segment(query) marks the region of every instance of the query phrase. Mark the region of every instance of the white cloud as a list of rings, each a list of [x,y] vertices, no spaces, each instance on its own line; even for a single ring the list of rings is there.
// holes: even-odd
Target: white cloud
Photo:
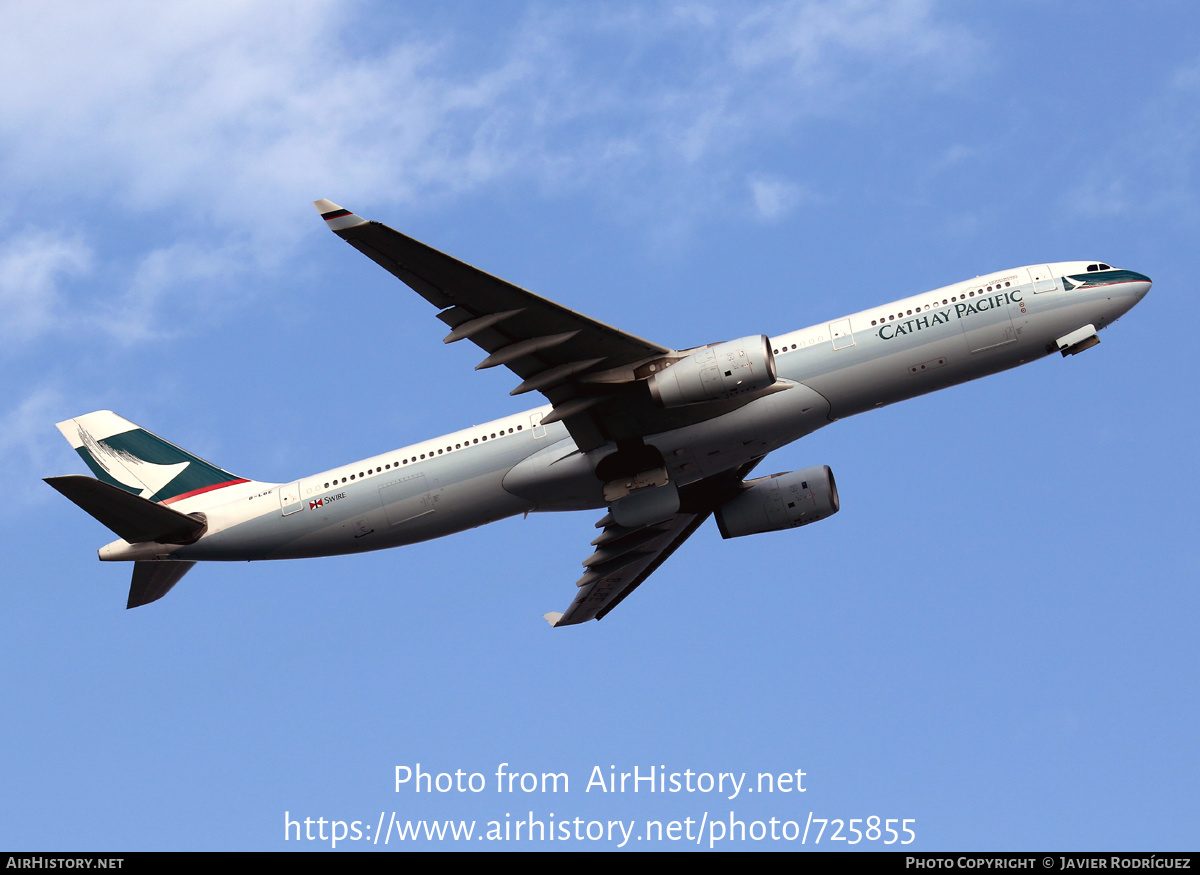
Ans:
[[[70,336],[79,340],[100,333],[124,345],[168,333],[161,320],[167,305],[178,313],[175,331],[197,313],[230,303],[221,296],[232,296],[240,281],[256,268],[256,254],[242,244],[204,245],[183,241],[140,253],[130,267],[115,263],[98,268],[93,250],[78,237],[32,228],[0,244],[0,331],[6,355],[20,354],[35,341],[46,335]],[[117,273],[115,282],[104,273]],[[169,289],[171,299],[163,301]]]
[[[1139,109],[1106,143],[1104,148],[1093,153],[1075,169],[1076,181],[1062,195],[1063,204],[1075,213],[1089,217],[1113,217],[1151,213],[1169,213],[1180,228],[1194,228],[1200,220],[1200,213],[1197,209],[1197,163],[1200,158],[1200,62],[1192,61],[1171,72],[1157,89],[1143,97]]]
[[[962,32],[938,22],[927,2],[789,2],[750,7],[688,4],[642,8],[524,6],[510,31],[494,35],[498,50],[484,59],[470,58],[452,36],[402,29],[376,49],[355,51],[353,29],[372,26],[374,7],[325,2],[43,3],[7,4],[2,21],[9,69],[25,71],[21,86],[0,89],[0,133],[11,179],[81,191],[139,211],[186,203],[188,209],[225,223],[244,224],[246,211],[261,202],[386,191],[400,201],[437,191],[459,192],[511,174],[577,179],[598,164],[664,173],[720,155],[749,137],[777,137],[804,112],[825,110],[898,69],[922,65],[935,77],[961,66]]]
[[[62,419],[63,395],[51,382],[26,389],[23,397],[8,409],[0,412],[0,470],[6,472],[10,490],[10,500],[6,507],[21,507],[26,505],[29,497],[47,501],[52,494],[48,487],[29,476],[30,472],[49,470],[52,458],[62,458],[62,449],[52,446],[48,435],[55,432],[51,424]]]
[[[759,176],[750,179],[748,183],[755,209],[759,217],[767,221],[773,221],[783,217],[808,198],[803,188],[787,180],[773,177]]]
[[[489,105],[491,72],[464,88],[426,72],[437,51],[402,39],[377,56],[355,57],[345,48],[340,31],[347,24],[341,6],[313,0],[299,3],[125,3],[118,6],[39,3],[10,6],[4,22],[13,50],[5,53],[11,69],[34,71],[19,88],[0,89],[0,124],[12,175],[74,189],[133,209],[153,209],[186,201],[191,212],[241,224],[248,207],[263,200],[311,196],[314,187],[340,178],[355,187],[369,179],[391,185],[401,197],[431,178],[450,185],[462,178],[440,166],[444,151],[429,148],[455,115]]]
[[[944,85],[972,71],[981,45],[966,29],[937,20],[931,0],[844,0],[840,2],[814,2],[810,0],[795,0],[766,6],[742,19],[735,27],[731,54],[735,63],[746,68],[777,67],[787,72],[793,80],[807,83],[799,92],[812,110],[840,106],[845,97],[862,94],[865,86],[876,87],[906,68],[919,68]]]
[[[134,266],[121,294],[90,309],[87,320],[87,326],[103,331],[123,345],[177,333],[194,321],[197,314],[219,309],[230,304],[241,288],[249,284],[248,277],[254,270],[255,255],[247,247],[233,243],[204,246],[188,241],[182,241],[144,253]],[[168,328],[166,315],[169,311],[173,317]]]
[[[0,322],[7,350],[41,333],[63,316],[60,286],[65,278],[77,276],[90,268],[93,254],[78,238],[57,235],[46,231],[27,231],[0,243]]]
[[[200,301],[210,266],[249,273],[282,253],[313,220],[307,202],[319,196],[355,204],[435,204],[491,186],[514,182],[554,193],[583,190],[619,202],[623,212],[652,211],[669,226],[745,201],[747,180],[758,217],[776,221],[804,203],[804,184],[755,173],[747,149],[791,143],[800,122],[814,114],[856,112],[896,91],[907,76],[941,81],[967,68],[961,54],[970,37],[940,20],[928,2],[783,2],[770,4],[524,5],[483,35],[477,22],[461,20],[461,30],[430,29],[394,6],[313,0],[90,4],[30,0],[5,4],[0,14],[7,69],[21,71],[22,80],[0,89],[0,175],[12,210],[25,199],[61,204],[68,226],[82,228],[98,210],[111,222],[152,217],[159,223],[142,250],[99,267],[97,273],[128,278],[99,305],[87,304],[95,326],[125,341],[154,335],[165,323],[158,289],[192,281]],[[87,247],[64,236],[56,250],[43,240],[37,284],[4,285],[0,303],[26,331],[45,331],[62,279],[88,268]]]
[[[1067,207],[1079,215],[1091,218],[1118,216],[1125,213],[1130,207],[1130,202],[1124,191],[1124,180],[1113,178],[1103,178],[1103,174],[1094,174],[1089,178],[1065,193],[1064,202]]]

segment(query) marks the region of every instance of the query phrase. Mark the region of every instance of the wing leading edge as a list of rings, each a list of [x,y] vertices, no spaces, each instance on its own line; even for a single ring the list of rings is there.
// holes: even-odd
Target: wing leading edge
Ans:
[[[476,369],[505,365],[522,380],[510,394],[540,391],[556,408],[544,422],[563,420],[581,450],[596,448],[613,436],[589,413],[621,390],[610,385],[582,383],[580,378],[602,372],[631,371],[640,364],[671,354],[670,349],[619,330],[539,296],[460,261],[380,223],[364,219],[325,199],[314,202],[330,229],[441,310],[437,317],[452,329],[443,341],[449,343],[467,339],[488,353]]]
[[[468,339],[488,354],[475,369],[504,365],[522,379],[510,394],[539,391],[555,408],[542,424],[562,420],[579,450],[585,452],[622,440],[640,444],[642,437],[698,422],[749,403],[753,395],[696,405],[665,409],[654,402],[644,380],[664,358],[681,358],[684,354],[619,330],[504,281],[377,222],[366,220],[326,199],[313,202],[330,229],[439,309],[438,318],[451,329],[444,343]],[[679,502],[656,523],[622,526],[609,514],[596,525],[603,530],[577,584],[578,593],[566,612],[545,614],[552,626],[572,625],[603,618],[657,569],[738,486],[758,460],[739,468],[680,489]]]

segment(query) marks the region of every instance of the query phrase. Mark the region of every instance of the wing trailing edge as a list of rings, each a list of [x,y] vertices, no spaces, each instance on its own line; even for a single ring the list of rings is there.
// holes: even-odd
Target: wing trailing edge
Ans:
[[[468,340],[487,353],[476,369],[482,370],[504,365],[522,380],[512,394],[539,390],[556,409],[546,423],[562,420],[580,448],[587,451],[624,435],[613,428],[628,429],[622,417],[604,409],[623,410],[627,394],[643,395],[643,387],[632,378],[635,367],[673,353],[670,349],[620,330],[495,277],[382,224],[364,219],[324,198],[313,203],[330,230],[417,292],[440,311],[436,316],[451,329],[444,342]],[[634,430],[662,431],[654,424],[635,423]],[[602,377],[612,372],[622,376],[589,383],[585,377]],[[662,418],[657,410],[649,411],[653,417]]]
[[[709,516],[709,512],[689,513],[673,514],[668,518],[651,525],[629,528],[613,522],[606,524],[595,551],[585,562],[585,574],[577,581],[578,593],[566,612],[553,612],[542,615],[554,627],[581,624],[593,619],[600,620],[651,575]]]
[[[602,619],[648,578],[688,539],[721,504],[737,491],[738,486],[761,460],[755,459],[736,469],[678,489],[679,503],[662,511],[661,516],[650,514],[656,521],[622,525],[611,510],[594,525],[602,531],[591,543],[595,550],[583,563],[585,573],[576,583],[578,593],[566,611],[545,613],[543,617],[553,627],[575,625]]]

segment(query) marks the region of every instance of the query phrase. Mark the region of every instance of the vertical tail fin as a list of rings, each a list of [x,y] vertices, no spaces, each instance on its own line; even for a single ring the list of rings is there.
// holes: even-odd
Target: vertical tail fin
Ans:
[[[155,502],[166,504],[234,484],[248,482],[193,455],[105,409],[58,423],[57,427],[99,480]]]

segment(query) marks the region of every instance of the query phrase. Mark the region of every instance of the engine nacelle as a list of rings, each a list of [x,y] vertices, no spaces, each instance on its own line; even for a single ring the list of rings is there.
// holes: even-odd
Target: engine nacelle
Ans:
[[[829,466],[816,466],[797,471],[777,474],[745,482],[743,491],[720,506],[714,514],[722,537],[726,539],[764,532],[781,530],[805,525],[828,517],[839,511],[840,505],[835,480]]]
[[[715,344],[688,356],[649,378],[648,385],[655,402],[663,408],[734,398],[769,387],[778,380],[774,358],[768,339],[764,334]]]

